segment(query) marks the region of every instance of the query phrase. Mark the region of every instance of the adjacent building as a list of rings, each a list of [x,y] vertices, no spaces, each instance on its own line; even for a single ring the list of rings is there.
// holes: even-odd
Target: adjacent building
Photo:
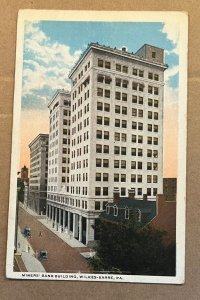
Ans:
[[[46,212],[47,185],[48,169],[48,154],[49,134],[40,134],[29,144],[30,152],[30,170],[29,189],[29,193],[28,206],[32,209],[39,214],[45,214]]]
[[[64,91],[58,91],[49,104],[50,114],[50,138],[55,132],[55,137],[50,140],[49,159],[48,204],[47,215],[54,225],[63,230],[72,231],[74,237],[87,244],[95,239],[94,227],[100,213],[105,209],[107,203],[113,201],[113,192],[118,189],[121,197],[127,197],[129,192],[133,193],[137,199],[142,199],[144,193],[149,201],[155,199],[157,194],[163,194],[163,113],[164,91],[164,72],[167,67],[164,63],[164,50],[150,45],[144,45],[135,53],[129,53],[125,47],[120,50],[96,44],[90,44],[70,73],[69,77],[72,83],[70,104],[64,108],[64,100],[69,102],[70,94]],[[63,151],[67,151],[70,156],[65,167],[61,162]],[[67,135],[70,130],[70,147],[67,140],[67,145],[63,144],[63,136],[64,128]],[[65,121],[68,127],[62,127],[65,118],[71,112],[69,119]],[[70,173],[65,173],[62,168],[66,168]],[[63,110],[67,110],[64,117]]]

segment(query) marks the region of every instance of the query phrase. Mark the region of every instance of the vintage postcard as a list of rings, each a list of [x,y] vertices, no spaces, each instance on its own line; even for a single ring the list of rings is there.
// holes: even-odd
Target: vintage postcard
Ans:
[[[21,10],[18,17],[14,105],[13,118],[12,151],[6,275],[8,278],[25,279],[100,281],[184,284],[185,246],[186,160],[187,56],[187,14],[180,12],[165,12],[59,11]]]

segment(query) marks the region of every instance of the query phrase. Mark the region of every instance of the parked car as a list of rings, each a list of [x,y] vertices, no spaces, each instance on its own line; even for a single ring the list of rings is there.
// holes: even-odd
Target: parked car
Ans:
[[[44,260],[48,259],[48,255],[46,250],[40,250],[39,255],[39,259],[41,260],[45,259]]]
[[[31,231],[30,227],[25,227],[24,229],[24,233],[23,231],[25,237],[31,237]]]

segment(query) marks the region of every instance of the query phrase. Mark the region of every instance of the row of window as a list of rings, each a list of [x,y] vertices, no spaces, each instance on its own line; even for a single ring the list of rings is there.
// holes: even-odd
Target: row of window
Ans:
[[[129,67],[125,65],[122,65],[118,63],[115,64],[115,69],[116,71],[126,73],[126,74],[129,73]],[[102,59],[98,59],[98,67],[109,69],[111,69],[111,62],[109,61],[105,61]],[[144,70],[133,67],[131,68],[132,72],[131,71],[132,75],[140,77],[144,77]],[[159,80],[159,75],[156,73],[148,72],[148,79],[149,79],[157,81]]]
[[[117,155],[127,155],[127,147],[114,146],[114,154]],[[109,153],[109,145],[105,145],[97,144],[96,147],[96,153]],[[148,150],[147,155],[148,157],[152,157],[152,155],[152,153],[154,153],[153,157],[155,155],[157,155],[156,152],[149,152],[152,150]],[[132,156],[136,156],[136,148],[131,148],[131,154]],[[158,145],[158,139],[156,138],[153,139],[154,145]],[[138,149],[138,156],[142,156],[142,149]],[[152,139],[151,141],[150,139],[148,144],[152,144]],[[139,143],[142,143],[143,139],[139,140]]]
[[[108,194],[108,187],[95,187],[95,195],[98,196],[104,195],[107,196]],[[146,194],[149,196],[156,196],[157,194],[157,188],[147,188],[146,190]],[[121,187],[120,191],[120,195],[122,196],[126,196],[127,192],[127,189],[123,187]],[[137,188],[136,191],[136,192],[138,196],[142,196],[144,191],[145,190],[141,188]]]
[[[73,87],[77,82],[77,81],[81,79],[84,73],[82,72],[86,72],[90,67],[90,61],[88,61],[83,68],[83,70],[81,70],[76,78],[74,79],[72,85],[73,83]]]

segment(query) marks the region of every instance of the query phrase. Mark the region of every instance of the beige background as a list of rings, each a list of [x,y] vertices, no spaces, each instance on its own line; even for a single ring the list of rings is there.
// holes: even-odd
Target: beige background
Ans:
[[[26,0],[1,0],[0,5],[0,171],[0,267],[0,299],[18,300],[27,299],[43,299],[88,299],[124,299],[200,299],[200,219],[200,146],[200,119],[199,115],[200,109],[200,80],[199,76],[200,70],[200,26],[199,22],[200,18],[200,1],[198,0],[127,0],[122,1],[90,0],[81,1],[75,0],[35,0],[30,1]],[[17,15],[18,9],[26,9],[24,8],[43,9],[79,9],[96,10],[100,9],[111,10],[164,10],[168,11],[175,10],[188,12],[189,16],[189,78],[188,83],[189,87],[188,108],[188,137],[187,172],[187,211],[186,244],[186,282],[183,286],[169,285],[104,283],[94,282],[70,282],[9,280],[5,278],[5,268],[7,229],[9,178],[11,143],[12,117],[14,82],[14,71]]]

